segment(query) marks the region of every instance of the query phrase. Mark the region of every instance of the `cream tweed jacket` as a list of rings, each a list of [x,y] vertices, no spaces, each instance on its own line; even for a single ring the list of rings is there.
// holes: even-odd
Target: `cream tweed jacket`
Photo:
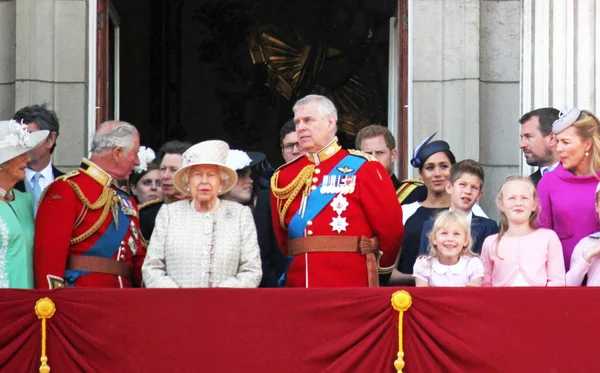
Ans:
[[[250,209],[235,202],[220,199],[218,208],[208,213],[198,212],[193,205],[193,201],[186,200],[163,205],[156,218],[155,228],[151,237],[142,271],[145,286],[149,288],[198,288],[211,287],[250,288],[259,286],[262,275],[260,254],[254,221]]]

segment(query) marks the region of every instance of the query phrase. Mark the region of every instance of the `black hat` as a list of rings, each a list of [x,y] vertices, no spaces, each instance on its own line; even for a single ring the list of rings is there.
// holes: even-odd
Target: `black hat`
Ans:
[[[266,155],[261,152],[249,151],[245,153],[250,157],[251,161],[251,162],[248,167],[253,167],[259,164],[264,160],[266,159]]]
[[[433,137],[438,133],[435,132],[416,147],[413,153],[413,157],[410,162],[413,167],[417,168],[421,167],[430,156],[436,153],[446,151],[451,151],[448,143],[442,140],[438,140],[430,142]]]

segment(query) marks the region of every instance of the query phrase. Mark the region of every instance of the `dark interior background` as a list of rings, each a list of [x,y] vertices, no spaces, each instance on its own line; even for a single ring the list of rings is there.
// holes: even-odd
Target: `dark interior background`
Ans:
[[[396,12],[397,0],[305,0],[301,2],[282,0],[229,1],[207,0],[114,0],[113,4],[120,18],[121,46],[120,82],[121,92],[121,118],[137,126],[142,133],[142,144],[157,150],[164,141],[179,139],[194,143],[209,139],[224,139],[234,148],[264,152],[274,167],[282,163],[279,145],[279,130],[285,121],[293,117],[291,108],[296,99],[310,93],[322,93],[333,99],[339,111],[341,131],[338,135],[345,147],[354,148],[354,135],[363,126],[374,123],[387,124],[389,20]],[[255,60],[262,54],[268,63]],[[278,86],[278,78],[287,83]]]

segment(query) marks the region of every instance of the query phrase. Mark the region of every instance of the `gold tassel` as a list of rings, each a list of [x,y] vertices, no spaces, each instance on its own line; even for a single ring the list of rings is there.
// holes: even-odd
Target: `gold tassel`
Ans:
[[[35,308],[35,312],[39,319],[41,319],[42,324],[41,331],[42,338],[41,345],[41,359],[40,357],[41,364],[39,370],[40,373],[50,373],[50,368],[47,363],[48,359],[46,355],[46,320],[52,317],[56,310],[55,304],[53,302],[50,298],[45,297],[40,299],[36,303]]]
[[[399,338],[397,359],[395,360],[394,365],[398,373],[402,373],[402,369],[404,368],[405,364],[404,360],[403,343],[403,313],[408,310],[412,304],[412,298],[409,293],[403,290],[401,290],[393,293],[391,300],[392,305],[394,309],[399,312],[399,317],[398,330]]]

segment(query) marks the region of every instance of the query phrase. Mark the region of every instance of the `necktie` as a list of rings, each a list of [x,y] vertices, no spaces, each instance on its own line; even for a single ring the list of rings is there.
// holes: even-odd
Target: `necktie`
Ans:
[[[39,199],[41,195],[42,191],[41,184],[40,186],[39,180],[42,175],[39,173],[35,173],[32,179],[32,184],[33,188],[32,189],[34,200],[34,210],[36,214],[37,212],[37,208]]]

